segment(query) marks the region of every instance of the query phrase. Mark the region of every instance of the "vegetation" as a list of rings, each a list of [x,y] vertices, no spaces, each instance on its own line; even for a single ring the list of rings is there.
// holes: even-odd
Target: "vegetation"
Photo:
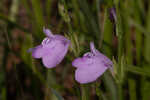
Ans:
[[[17,100],[149,100],[150,98],[150,22],[150,0],[1,0],[0,5],[0,100],[8,100],[12,99]],[[80,56],[80,57],[85,53],[90,51],[89,45],[91,40],[94,42],[96,48],[112,60],[114,65],[113,68],[113,72],[107,70],[97,81],[87,84],[80,84],[75,81],[74,77],[75,73],[75,69],[71,64],[74,59]],[[48,69],[44,67],[41,60],[33,59],[27,51],[28,49],[40,44],[45,36],[43,33],[43,27],[49,28],[55,34],[61,34],[71,40],[71,45],[67,54],[61,63],[56,68]],[[115,11],[112,16],[111,10],[114,9]]]

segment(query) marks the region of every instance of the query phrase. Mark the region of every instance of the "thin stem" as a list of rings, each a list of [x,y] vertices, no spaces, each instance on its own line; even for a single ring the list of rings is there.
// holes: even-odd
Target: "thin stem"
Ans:
[[[80,100],[91,100],[89,99],[90,95],[89,97],[90,92],[89,94],[89,89],[88,85],[81,85],[82,97],[82,99]]]
[[[52,87],[56,84],[55,78],[51,69],[48,69],[47,74],[47,78],[46,82],[47,86],[46,87],[47,89],[45,95],[45,100],[48,100],[53,99],[53,95],[55,94],[50,93],[53,91],[49,90],[52,88],[49,88],[49,86]],[[50,96],[50,94],[51,94],[51,95]]]
[[[11,21],[15,21],[16,20],[16,16],[18,12],[19,4],[19,0],[12,0],[12,4],[10,10],[10,19]]]
[[[98,96],[99,100],[107,100],[106,96],[104,94],[100,88],[100,83],[96,81],[94,85],[95,85],[96,95]]]
[[[8,44],[9,49],[11,50],[12,48],[11,42],[7,32],[7,29],[5,27],[4,32],[5,37],[6,35],[6,40]]]
[[[119,79],[118,83],[117,81],[118,88],[118,92],[119,100],[123,100],[123,92],[122,88],[123,90],[122,86],[122,82],[123,78],[122,80],[123,76],[122,78],[123,70],[122,72],[123,68],[122,70],[123,67],[121,61],[122,63],[123,49],[123,33],[122,29],[121,16],[121,9],[119,5],[119,2],[117,2],[116,5],[116,12],[117,16],[116,25],[116,32],[118,39],[118,74],[117,72]]]
[[[100,36],[99,45],[99,49],[102,45],[103,39],[103,32],[101,30],[103,29],[100,29],[104,27],[101,27],[101,22],[100,18],[101,20],[100,11],[100,0],[96,0],[96,4],[97,14],[97,18],[99,31]]]
[[[118,97],[119,95],[118,99],[119,98],[118,100],[123,100],[123,91],[122,84],[118,83],[120,84],[117,84],[118,88]]]

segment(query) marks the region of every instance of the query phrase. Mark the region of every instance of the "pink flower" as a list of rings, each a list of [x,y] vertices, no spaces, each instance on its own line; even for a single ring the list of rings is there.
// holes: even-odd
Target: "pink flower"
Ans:
[[[91,52],[85,53],[83,57],[81,58],[76,58],[72,63],[73,66],[77,68],[75,72],[75,80],[82,84],[89,83],[94,81],[104,73],[108,68],[112,67],[113,64],[111,60],[101,53],[96,49],[95,49],[93,41],[92,43],[91,41],[90,46]]]
[[[60,63],[62,61],[68,50],[68,48],[70,44],[70,40],[69,40],[63,36],[61,35],[53,35],[51,31],[49,29],[45,29],[45,27],[43,30],[47,37],[46,36],[40,45],[39,45],[34,48],[31,48],[27,51],[32,52],[33,59],[34,58],[42,58],[42,61],[45,67],[50,68],[56,67],[56,65]]]

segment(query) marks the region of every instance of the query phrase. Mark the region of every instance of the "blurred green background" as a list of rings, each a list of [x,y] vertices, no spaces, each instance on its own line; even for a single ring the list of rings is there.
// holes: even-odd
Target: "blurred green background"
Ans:
[[[150,0],[0,0],[0,100],[150,100]],[[90,50],[89,45],[90,41],[94,41],[96,48],[110,58],[114,63],[114,72],[107,71],[95,82],[84,85],[79,84],[74,79],[74,74],[75,68],[72,67],[71,62],[77,57],[82,55]],[[27,51],[28,49],[40,44],[44,37],[43,31],[43,27],[49,28],[55,34],[65,35],[72,43],[66,56],[62,62],[55,68],[51,69],[46,69],[42,64],[41,60],[33,59]],[[111,8],[115,8],[116,12],[116,20],[112,19],[110,14]]]

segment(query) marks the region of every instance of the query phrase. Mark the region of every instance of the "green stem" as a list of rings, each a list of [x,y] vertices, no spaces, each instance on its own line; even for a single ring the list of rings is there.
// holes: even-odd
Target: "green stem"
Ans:
[[[107,100],[107,99],[103,92],[100,88],[100,83],[99,82],[95,82],[94,86],[95,84],[96,95],[98,96],[99,100]]]
[[[49,86],[51,87],[55,87],[54,86],[56,83],[55,78],[53,74],[52,69],[48,69],[47,74],[47,81],[46,79],[47,87],[46,85],[47,89],[47,90],[45,94],[45,99],[48,100],[52,100],[50,99],[54,100],[54,94],[50,93],[53,91],[50,91]],[[50,96],[50,94],[51,94],[51,95]]]
[[[89,99],[90,95],[89,97],[90,92],[89,94],[89,89],[88,85],[81,85],[82,97],[82,99],[80,100],[91,100]]]
[[[102,46],[103,38],[103,32],[101,31],[102,29],[100,28],[102,28],[100,24],[102,23],[100,23],[101,19],[100,21],[101,18],[100,13],[100,0],[96,0],[96,4],[97,14],[98,28],[99,30],[100,38],[98,42],[99,42],[99,48],[103,47]]]
[[[16,20],[16,16],[18,12],[19,2],[19,0],[11,0],[13,1],[10,9],[10,19],[11,21],[15,21]]]
[[[52,10],[51,12],[52,8],[51,10],[52,6],[52,0],[48,0],[46,1],[46,5],[47,17],[47,21],[48,23],[46,24],[52,24],[50,22],[51,18],[51,14]]]
[[[116,32],[118,39],[118,74],[117,72],[119,79],[118,83],[117,81],[118,85],[117,83],[118,87],[118,92],[119,100],[123,100],[123,93],[122,86],[122,82],[123,78],[122,80],[123,76],[122,78],[123,70],[122,72],[123,68],[122,64],[121,61],[122,63],[123,49],[123,33],[122,29],[121,14],[121,9],[119,5],[119,2],[117,2],[116,5],[116,13],[117,17],[116,26]]]
[[[117,85],[118,87],[118,97],[119,95],[118,100],[123,100],[123,91],[122,84],[118,83]]]

